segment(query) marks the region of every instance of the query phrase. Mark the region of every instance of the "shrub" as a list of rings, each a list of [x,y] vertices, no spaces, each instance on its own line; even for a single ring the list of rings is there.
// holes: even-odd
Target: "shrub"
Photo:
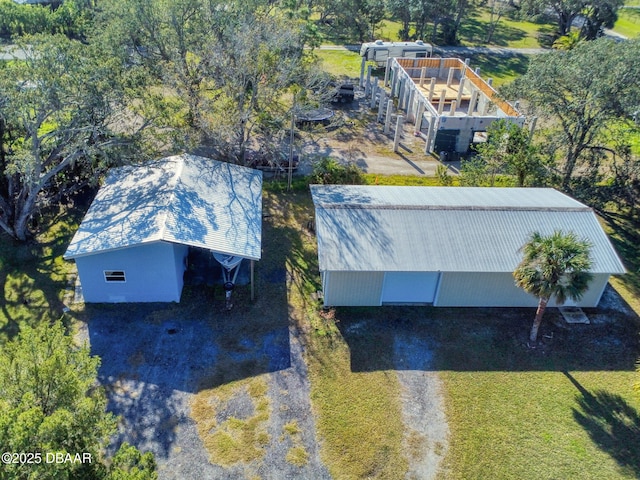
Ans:
[[[315,164],[310,178],[310,183],[315,184],[364,184],[363,171],[353,163],[341,164],[331,157],[327,157]]]

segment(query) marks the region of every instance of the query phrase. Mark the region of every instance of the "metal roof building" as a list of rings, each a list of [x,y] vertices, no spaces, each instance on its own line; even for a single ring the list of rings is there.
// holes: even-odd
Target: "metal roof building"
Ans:
[[[572,231],[591,242],[594,280],[578,306],[596,306],[611,274],[624,273],[624,267],[591,209],[577,201],[553,189],[529,188],[397,187],[367,186],[317,186],[311,187],[315,207],[319,262],[326,305],[380,305],[386,303],[421,303],[448,306],[535,306],[538,301],[515,286],[512,273],[521,259],[520,249],[534,230],[547,235],[555,230]]]
[[[261,256],[262,176],[260,171],[187,154],[165,158],[138,166],[127,166],[113,170],[98,193],[63,257],[76,260],[85,302],[120,302],[179,301],[189,246],[258,261]]]

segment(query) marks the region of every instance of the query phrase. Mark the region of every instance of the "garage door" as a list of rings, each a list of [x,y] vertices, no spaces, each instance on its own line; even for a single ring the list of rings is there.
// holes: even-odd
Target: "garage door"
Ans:
[[[432,303],[434,302],[439,276],[439,272],[387,272],[385,275],[382,294],[382,303]]]

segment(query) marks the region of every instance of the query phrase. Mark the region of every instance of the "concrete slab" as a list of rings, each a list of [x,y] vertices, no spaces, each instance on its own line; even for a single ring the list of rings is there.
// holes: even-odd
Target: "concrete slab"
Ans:
[[[577,307],[568,307],[559,307],[559,311],[567,324],[590,324],[588,317],[584,313],[581,308]]]

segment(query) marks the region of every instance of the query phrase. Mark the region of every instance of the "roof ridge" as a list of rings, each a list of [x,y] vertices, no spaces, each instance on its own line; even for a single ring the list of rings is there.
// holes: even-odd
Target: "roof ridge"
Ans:
[[[185,159],[183,155],[179,155],[181,156],[176,156],[176,160],[178,163],[173,180],[172,178],[173,183],[169,197],[164,208],[164,212],[162,214],[162,218],[160,223],[159,239],[164,240],[166,229],[167,231],[167,222],[172,205],[174,200],[176,196],[176,191],[179,179],[181,178],[182,174],[185,164]],[[168,157],[167,160],[172,160],[172,157]]]
[[[326,209],[351,209],[374,210],[428,210],[491,211],[588,211],[593,212],[592,208],[584,205],[580,206],[529,206],[485,205],[430,205],[408,204],[404,205],[390,204],[343,203],[319,203],[315,207]]]

